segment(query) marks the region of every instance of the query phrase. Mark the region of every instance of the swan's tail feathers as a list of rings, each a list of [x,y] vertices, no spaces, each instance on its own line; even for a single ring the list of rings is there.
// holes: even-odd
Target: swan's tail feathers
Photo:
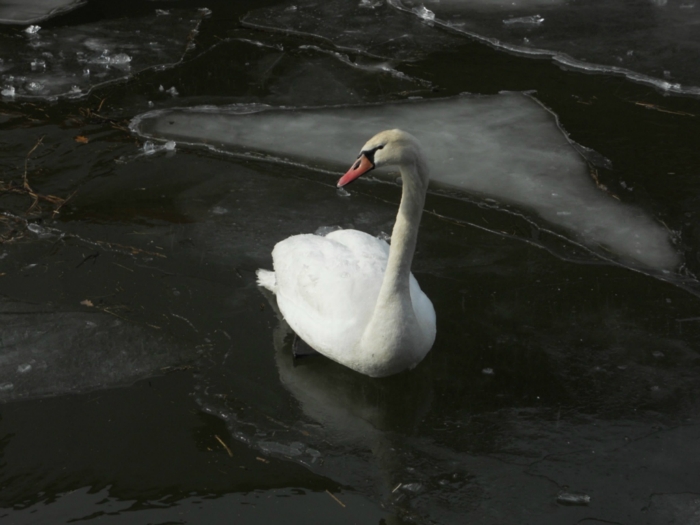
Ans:
[[[257,277],[257,284],[273,293],[277,293],[276,292],[277,285],[275,272],[267,270],[262,269],[258,269],[256,273]]]

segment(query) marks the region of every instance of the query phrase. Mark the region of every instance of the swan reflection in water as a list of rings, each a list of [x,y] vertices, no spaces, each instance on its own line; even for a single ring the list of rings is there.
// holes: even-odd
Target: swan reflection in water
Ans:
[[[381,494],[382,501],[397,502],[403,513],[409,510],[400,502],[402,491],[392,492],[400,484],[408,484],[415,481],[400,451],[400,443],[406,434],[410,434],[430,410],[434,393],[427,374],[413,371],[382,379],[373,379],[338,364],[315,352],[299,339],[279,311],[274,295],[263,289],[264,295],[278,318],[278,324],[272,333],[276,364],[281,384],[297,400],[305,418],[319,426],[320,437],[330,449],[330,454],[340,458],[339,466],[344,472],[336,472],[341,482],[354,486],[369,481],[374,492]],[[323,451],[327,467],[336,468],[329,464],[328,451]]]

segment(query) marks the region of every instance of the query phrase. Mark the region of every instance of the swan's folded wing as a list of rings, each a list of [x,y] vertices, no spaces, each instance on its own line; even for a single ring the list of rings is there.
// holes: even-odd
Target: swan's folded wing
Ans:
[[[343,352],[354,346],[361,336],[374,309],[386,266],[388,247],[384,242],[363,233],[352,230],[341,230],[324,237],[313,235],[300,235],[289,238],[277,244],[273,251],[273,260],[277,282],[277,296],[280,309],[288,322],[298,335],[314,348],[323,353]]]
[[[341,243],[349,249],[361,264],[374,264],[374,261],[381,261],[381,275],[383,279],[389,254],[389,246],[386,242],[356,230],[341,230],[330,233],[328,237]],[[422,289],[411,272],[410,277],[410,293],[416,319],[422,326],[425,333],[430,335],[434,341],[436,329],[436,314],[432,303]],[[373,309],[376,302],[376,296],[373,300]],[[377,284],[377,294],[381,285]]]

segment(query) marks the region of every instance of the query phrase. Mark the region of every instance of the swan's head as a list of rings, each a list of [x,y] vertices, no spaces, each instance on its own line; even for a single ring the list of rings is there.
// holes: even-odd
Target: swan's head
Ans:
[[[357,160],[343,177],[338,181],[337,186],[341,187],[346,185],[375,168],[387,165],[401,165],[422,162],[418,140],[410,134],[401,130],[394,129],[380,132],[369,140],[362,148]]]

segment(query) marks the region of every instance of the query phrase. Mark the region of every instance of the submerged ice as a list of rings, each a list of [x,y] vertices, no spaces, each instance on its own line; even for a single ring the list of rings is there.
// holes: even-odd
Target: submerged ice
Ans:
[[[503,205],[516,205],[525,215],[534,213],[571,238],[603,256],[613,253],[622,261],[655,269],[673,269],[680,261],[670,242],[668,231],[641,210],[617,201],[596,187],[590,177],[588,165],[560,129],[552,115],[527,95],[511,93],[487,97],[460,97],[429,101],[413,101],[392,104],[310,109],[276,109],[247,105],[154,111],[138,117],[132,122],[132,130],[145,138],[201,144],[231,152],[279,161],[300,163],[311,168],[341,172],[356,157],[358,149],[372,134],[383,129],[401,128],[412,133],[421,141],[430,166],[434,190],[458,196],[477,194],[483,199],[495,199]],[[383,177],[394,181],[397,175],[385,173]]]
[[[139,18],[109,20],[94,24],[46,29],[27,30],[19,38],[1,40],[0,51],[5,58],[0,63],[0,86],[4,97],[31,97],[50,98],[60,96],[82,96],[95,86],[126,78],[150,68],[174,65],[180,61],[187,48],[188,37],[196,30],[203,14],[197,12],[182,12],[161,16],[153,15]]]
[[[178,364],[189,357],[183,349],[165,337],[136,324],[129,323],[103,313],[58,311],[50,312],[35,305],[1,301],[0,306],[0,320],[2,324],[0,335],[0,402],[39,396],[55,395],[125,384],[155,374],[164,366]]]

